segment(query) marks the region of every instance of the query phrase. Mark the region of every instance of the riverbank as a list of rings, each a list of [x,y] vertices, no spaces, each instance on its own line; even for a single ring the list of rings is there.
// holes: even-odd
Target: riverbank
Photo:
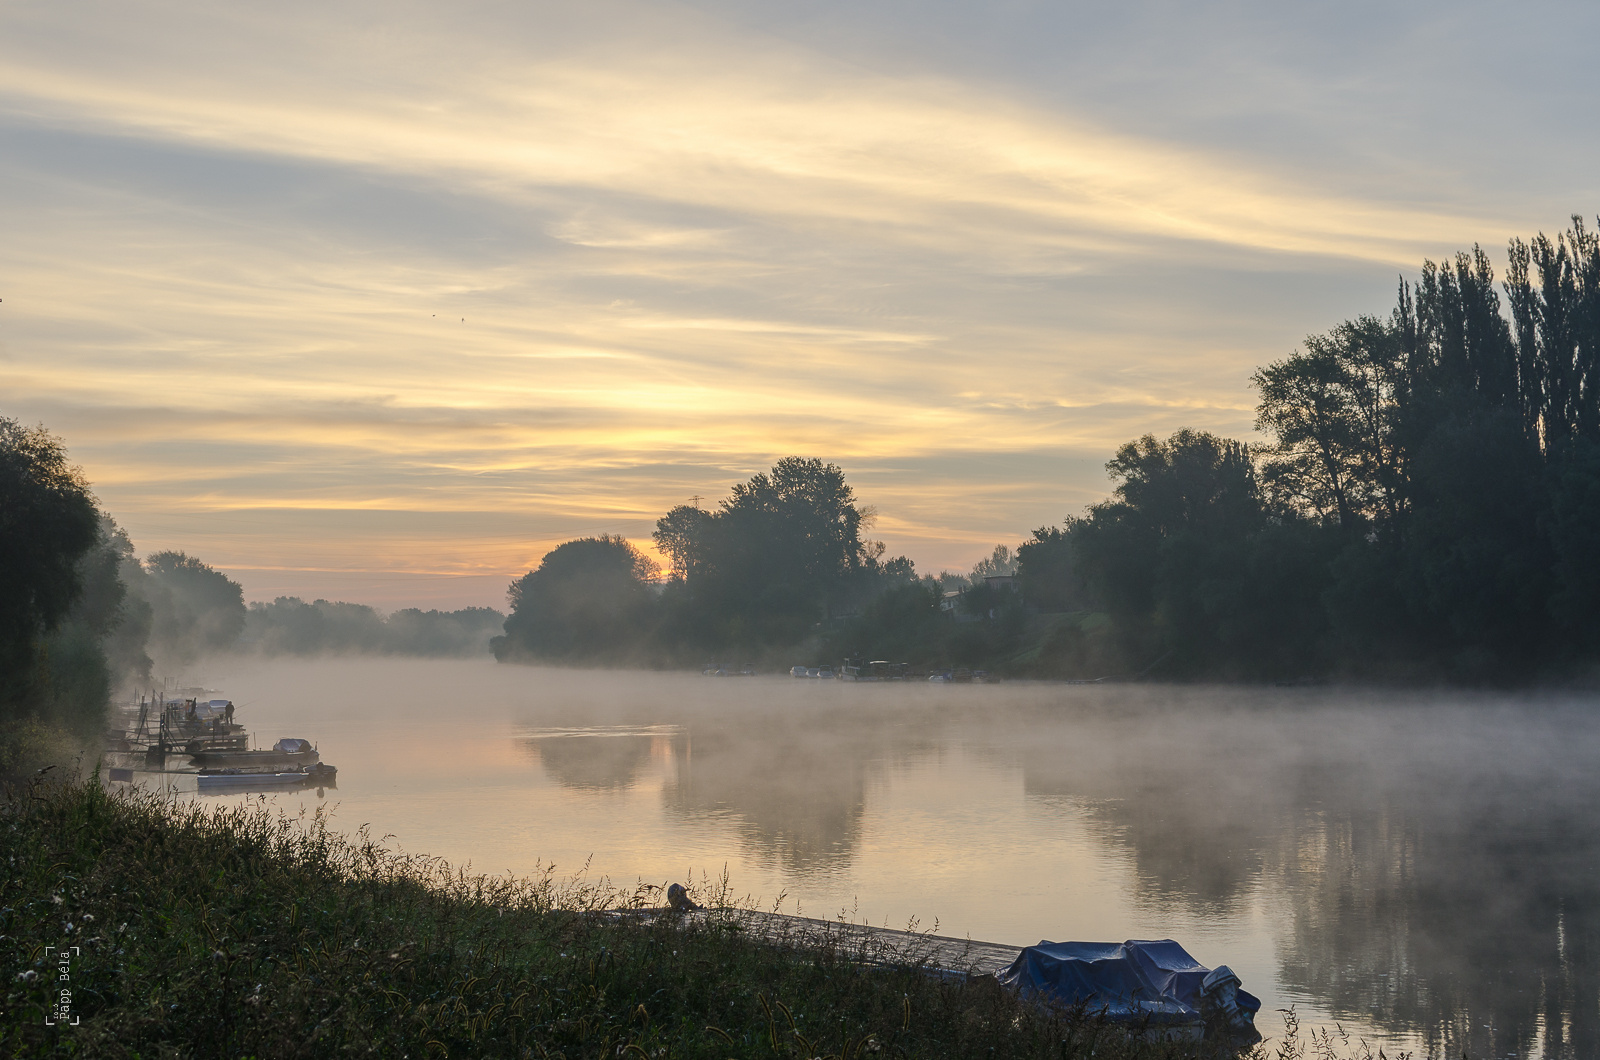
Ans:
[[[326,1056],[350,1052],[390,1056],[620,1057],[837,1056],[1148,1057],[1194,1055],[1191,1047],[1130,1041],[1122,1031],[1059,1018],[1019,1003],[1005,992],[927,973],[916,949],[817,930],[774,941],[742,929],[737,917],[619,917],[603,912],[620,904],[655,903],[660,896],[574,881],[468,876],[433,858],[398,855],[363,833],[342,837],[320,816],[289,818],[265,805],[212,809],[139,792],[110,794],[90,782],[11,791],[0,819],[0,856],[9,866],[0,899],[6,966],[0,1051],[8,1055]]]

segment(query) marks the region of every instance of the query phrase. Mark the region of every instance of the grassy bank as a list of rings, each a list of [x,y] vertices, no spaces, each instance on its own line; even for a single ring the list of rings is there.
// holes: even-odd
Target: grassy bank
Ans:
[[[822,939],[763,944],[721,917],[694,924],[603,915],[598,910],[653,898],[552,878],[467,877],[436,860],[398,855],[362,835],[343,837],[318,817],[291,819],[260,803],[244,808],[212,808],[142,793],[107,793],[91,782],[9,792],[0,817],[0,860],[6,868],[0,902],[0,951],[6,957],[0,1055],[180,1056],[729,1057],[1149,1057],[1194,1054],[1171,1046],[1130,1042],[1121,1031],[1048,1015],[1005,994],[881,962],[892,954],[856,952]],[[57,996],[60,947],[79,947],[68,966],[72,1027],[45,1025]]]

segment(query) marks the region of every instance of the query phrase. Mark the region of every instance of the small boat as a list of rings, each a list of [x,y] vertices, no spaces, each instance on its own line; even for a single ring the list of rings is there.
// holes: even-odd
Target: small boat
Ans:
[[[1178,943],[1170,939],[1153,941],[1131,940],[1121,943],[1047,942],[1024,948],[1010,966],[996,975],[1001,985],[1016,991],[1025,999],[1037,999],[1064,1010],[1078,1009],[1090,1017],[1142,1027],[1148,1036],[1177,1040],[1225,1040],[1238,1047],[1262,1040],[1253,1023],[1262,1002],[1242,989],[1240,978],[1226,964],[1211,969],[1200,964]]]
[[[249,735],[239,726],[239,731],[214,733],[199,736],[189,739],[183,746],[184,753],[192,754],[217,751],[240,751],[248,749]]]
[[[907,679],[909,672],[909,663],[895,663],[884,660],[876,660],[863,663],[846,660],[838,674],[839,679],[848,682],[868,682],[903,681]]]
[[[320,762],[319,753],[308,740],[287,738],[278,740],[271,750],[201,750],[189,752],[195,764],[208,771],[239,769],[261,772],[302,769]]]
[[[702,676],[723,677],[746,677],[755,675],[755,671],[747,664],[736,667],[732,664],[726,663],[721,664],[709,663],[701,670]]]
[[[321,762],[301,770],[265,772],[236,769],[202,771],[197,776],[199,790],[203,792],[281,790],[315,786],[330,787],[336,784],[337,769]]]

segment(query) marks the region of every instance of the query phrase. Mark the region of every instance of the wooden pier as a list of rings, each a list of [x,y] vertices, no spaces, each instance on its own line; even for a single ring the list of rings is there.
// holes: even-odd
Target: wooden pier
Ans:
[[[680,918],[684,924],[731,925],[751,936],[776,945],[809,949],[830,948],[849,953],[853,958],[873,963],[922,967],[959,976],[994,975],[1009,966],[1021,951],[1021,947],[875,926],[739,908],[702,909],[682,914],[666,908],[614,910],[607,915],[651,919],[659,917]]]

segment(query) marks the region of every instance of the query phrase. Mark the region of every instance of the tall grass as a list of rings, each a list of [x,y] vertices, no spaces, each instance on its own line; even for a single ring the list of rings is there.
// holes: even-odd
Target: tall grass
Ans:
[[[1005,991],[929,973],[918,954],[823,933],[771,940],[750,937],[733,914],[686,918],[613,911],[655,903],[651,888],[630,892],[578,879],[468,875],[437,859],[397,853],[365,832],[342,836],[321,813],[291,818],[263,803],[214,808],[138,790],[108,792],[92,781],[12,790],[0,805],[0,954],[5,955],[0,1055],[142,1057],[592,1057],[596,1058],[867,1057],[1156,1057],[1206,1055],[1199,1046],[1146,1042],[1089,1020],[1022,1004]],[[70,967],[74,1027],[45,1025],[58,990],[56,952],[78,946]]]

